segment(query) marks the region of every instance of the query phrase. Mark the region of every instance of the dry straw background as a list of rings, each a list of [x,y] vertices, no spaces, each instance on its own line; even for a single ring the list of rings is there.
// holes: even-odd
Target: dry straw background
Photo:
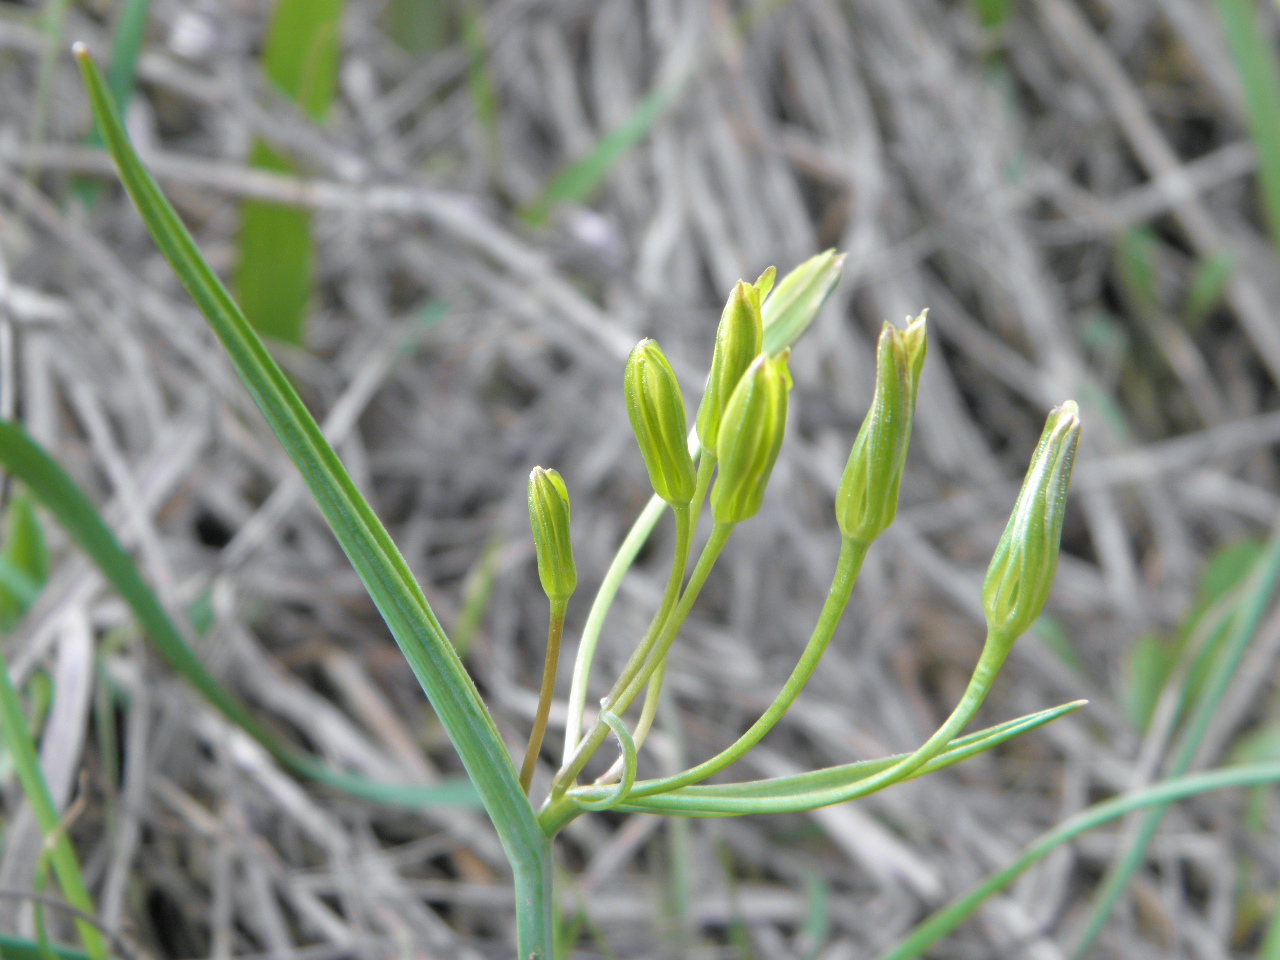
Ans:
[[[987,724],[1084,696],[1085,711],[951,771],[814,815],[671,825],[642,815],[579,819],[560,842],[564,911],[585,920],[571,956],[857,960],[893,944],[925,913],[970,887],[1063,817],[1155,777],[1170,736],[1159,716],[1144,736],[1124,710],[1135,641],[1172,635],[1192,610],[1206,558],[1241,539],[1266,537],[1277,514],[1280,273],[1261,218],[1241,86],[1207,0],[1023,0],[994,34],[959,0],[559,0],[497,0],[477,6],[497,108],[497,138],[476,113],[462,41],[413,57],[387,38],[381,2],[348,3],[337,104],[326,127],[313,126],[268,89],[257,64],[269,3],[156,0],[129,121],[136,143],[219,270],[231,270],[240,198],[281,198],[316,210],[317,279],[305,350],[276,350],[406,555],[448,628],[480,611],[465,657],[516,753],[532,721],[545,621],[523,501],[532,465],[557,466],[569,485],[582,590],[572,610],[561,697],[589,595],[649,491],[622,404],[622,360],[641,336],[655,336],[696,398],[721,304],[734,281],[835,246],[848,253],[840,285],[797,350],[791,427],[763,513],[740,529],[674,652],[668,704],[643,764],[655,774],[725,745],[774,695],[816,618],[838,549],[831,496],[869,395],[877,325],[930,308],[932,343],[898,523],[875,547],[825,664],[788,718],[736,773],[774,775],[913,748],[950,710],[981,645],[979,583],[1048,407],[1074,396],[1087,423],[1048,629],[1020,642],[982,715]],[[90,489],[172,610],[205,596],[215,617],[200,654],[266,721],[335,763],[387,781],[428,782],[461,769],[371,604],[228,365],[114,184],[90,213],[66,201],[75,174],[114,181],[102,154],[83,147],[88,111],[69,56],[58,56],[39,125],[33,122],[43,37],[26,8],[7,2],[0,17],[0,415],[15,415]],[[121,603],[51,523],[53,578],[4,648],[16,681],[47,671],[56,692],[44,728],[45,764],[106,923],[142,958],[473,958],[510,956],[510,885],[496,840],[479,812],[407,813],[358,803],[291,779],[156,660]],[[1280,882],[1274,793],[1249,833],[1240,792],[1185,802],[1170,815],[1094,956],[1219,959],[1254,951]],[[937,958],[1062,958],[1125,828],[1114,824],[1051,856],[934,951]],[[680,95],[586,202],[559,206],[544,228],[525,227],[515,211],[665,84]],[[1243,735],[1276,723],[1280,616],[1269,612],[1196,764],[1221,764]],[[657,602],[671,533],[665,527],[621,593],[602,642],[597,698]],[[38,837],[8,775],[0,875],[0,928],[27,930]],[[1221,298],[1197,325],[1178,318],[1198,263],[1227,251],[1234,266]],[[1150,297],[1136,296],[1119,275],[1117,251],[1134,228],[1149,228]],[[70,8],[64,33],[107,55],[111,3]],[[263,179],[244,165],[255,135],[295,158],[305,177]],[[561,700],[545,756],[560,753]]]

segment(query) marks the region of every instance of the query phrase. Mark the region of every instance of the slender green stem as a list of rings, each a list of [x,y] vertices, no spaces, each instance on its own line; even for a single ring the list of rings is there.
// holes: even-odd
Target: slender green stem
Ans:
[[[545,837],[536,847],[521,846],[519,857],[507,854],[512,866],[516,914],[518,957],[522,960],[554,960],[555,925],[554,920],[552,857],[550,838]]]
[[[846,538],[842,544],[832,584],[820,615],[805,650],[779,694],[763,714],[736,742],[714,757],[678,775],[639,783],[630,794],[633,798],[655,795],[700,782],[730,766],[757,744],[778,722],[795,701],[811,677],[833,636],[849,600],[869,545]]]
[[[716,457],[707,450],[702,450],[698,465],[694,494],[690,504],[692,526],[696,528],[699,519],[714,475],[716,464]]]
[[[650,655],[630,680],[621,677],[608,698],[602,704],[602,713],[606,711],[619,715],[627,709],[666,655],[680,627],[687,617],[706,579],[728,540],[734,525],[716,524],[675,610],[657,636]],[[558,817],[550,812],[551,808],[571,803],[564,795],[586,764],[603,743],[609,732],[608,725],[598,719],[567,765],[561,771],[553,784],[551,794],[539,814],[540,822],[553,823]]]
[[[520,774],[520,785],[527,795],[530,789],[533,775],[544,738],[554,692],[561,643],[568,602],[568,598],[551,601],[547,645],[539,700],[534,722]]]
[[[562,764],[568,766],[580,741],[591,669],[605,620],[623,580],[660,518],[667,505],[655,493],[631,528],[612,560],[589,611],[579,644],[571,683],[563,760]],[[702,451],[695,432],[691,430],[687,438],[692,457],[701,460],[692,508],[691,530],[695,528],[714,465],[714,457],[709,457]]]
[[[1227,644],[1218,659],[1205,689],[1199,694],[1189,726],[1168,769],[1168,777],[1180,777],[1190,769],[1230,684],[1268,606],[1280,574],[1280,534],[1276,534],[1256,566],[1250,589],[1241,602],[1232,618]],[[1092,913],[1071,954],[1074,959],[1083,957],[1105,925],[1115,903],[1145,859],[1146,850],[1166,811],[1167,806],[1154,806],[1143,817],[1132,840],[1121,858],[1114,863],[1094,899]]]
[[[650,678],[646,690],[641,714],[632,737],[634,749],[639,751],[652,727],[665,676],[667,661],[659,663]],[[621,755],[608,770],[595,780],[594,786],[607,785],[618,779],[624,773],[626,757]]]
[[[773,813],[803,812],[860,798],[912,777],[948,747],[981,705],[1011,646],[1010,642],[989,638],[972,677],[959,703],[947,721],[918,750],[870,776],[792,795],[770,798],[765,802],[754,796],[719,796],[714,799],[715,815],[730,816],[764,812]],[[539,821],[545,831],[557,829],[575,814],[567,808],[574,804],[576,796],[553,797],[553,801],[539,811]],[[648,798],[645,808],[659,811],[670,805],[672,813],[684,813],[689,806],[683,797],[662,795]]]
[[[605,709],[620,716],[625,712],[629,702],[619,707],[619,694],[644,667],[679,599],[692,543],[692,527],[689,508],[685,506],[674,508],[677,529],[676,544],[672,567],[663,599],[643,639],[631,656],[605,702]],[[580,755],[585,744],[577,742],[575,751],[565,762],[555,781],[558,785],[566,775],[566,771],[576,763],[576,768],[569,776],[575,778],[592,754]],[[605,729],[598,719],[592,733]],[[598,748],[606,734],[602,732],[592,751]],[[572,785],[572,780],[568,780],[565,787]]]
[[[583,630],[576,657],[570,692],[563,763],[567,765],[580,739],[591,668],[605,619],[626,574],[660,518],[667,505],[655,493],[639,516],[612,560],[594,599]]]

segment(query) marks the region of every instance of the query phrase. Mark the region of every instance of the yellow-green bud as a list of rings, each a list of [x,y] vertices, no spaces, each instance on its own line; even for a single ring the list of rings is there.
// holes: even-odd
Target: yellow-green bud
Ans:
[[[719,473],[712,495],[712,512],[716,524],[736,524],[754,515],[760,509],[769,477],[777,458],[785,429],[789,391],[792,384],[788,366],[790,352],[789,347],[776,356],[759,355],[743,375],[728,402],[722,420],[717,449]]]
[[[837,283],[845,255],[828,250],[811,258],[796,267],[776,283],[766,300],[762,291],[762,315],[764,330],[763,351],[774,354],[784,347],[794,344],[811,323]]]
[[[570,502],[564,481],[556,470],[535,467],[530,475],[528,502],[539,575],[544,592],[552,602],[567,600],[576,589],[577,578],[570,537]]]
[[[776,266],[770,266],[762,273],[753,286],[758,298],[758,304],[762,304],[770,294],[775,283],[777,272]]]
[[[740,280],[735,286],[724,309],[717,332],[711,367],[704,394],[697,415],[697,432],[702,448],[712,455],[717,449],[719,430],[727,404],[744,372],[761,351],[763,335],[759,290]]]
[[[915,400],[927,345],[924,313],[901,330],[886,322],[881,333],[877,350],[877,374],[873,400],[852,448],[836,497],[836,514],[843,537],[865,544],[870,543],[892,523],[896,515],[901,480],[911,434]]]
[[[1056,569],[1068,488],[1081,430],[1077,405],[1069,400],[1050,413],[1007,526],[996,549],[984,582],[982,598],[991,639],[1010,646],[1038,617],[1048,597]]]
[[[687,505],[693,497],[695,485],[695,467],[686,442],[686,412],[678,381],[656,340],[644,339],[632,352],[627,363],[625,377],[625,394],[628,413],[655,492],[673,507]]]

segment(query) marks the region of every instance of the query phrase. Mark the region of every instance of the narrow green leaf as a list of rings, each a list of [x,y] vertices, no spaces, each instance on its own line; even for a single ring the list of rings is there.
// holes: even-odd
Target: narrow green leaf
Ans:
[[[1280,247],[1280,64],[1259,16],[1257,5],[1253,0],[1217,0],[1217,10],[1223,26],[1229,51],[1244,86],[1249,131],[1259,157],[1258,175],[1262,209],[1274,243]]]
[[[476,116],[484,135],[490,165],[496,170],[500,160],[500,133],[498,123],[498,102],[488,63],[487,45],[480,10],[476,3],[472,2],[463,7],[462,36],[468,60],[468,86]]]
[[[20,491],[11,500],[6,519],[3,550],[0,554],[0,629],[8,629],[22,616],[33,602],[48,576],[48,551],[43,532],[30,495]]]
[[[7,960],[45,960],[40,944],[28,939],[0,933],[0,956]],[[58,960],[92,960],[87,953],[54,944],[50,948]]]
[[[0,463],[21,480],[92,560],[129,606],[168,664],[229,719],[265,747],[279,761],[294,772],[359,797],[388,805],[427,808],[437,806],[474,806],[478,799],[469,782],[452,781],[429,787],[383,784],[328,768],[316,760],[291,750],[270,733],[209,673],[142,576],[131,556],[120,544],[85,493],[75,483],[56,462],[15,424],[0,420]]]
[[[1234,267],[1234,259],[1228,251],[1199,261],[1194,269],[1181,312],[1184,323],[1192,329],[1199,327],[1208,316],[1221,302]]]
[[[657,121],[662,118],[683,92],[690,77],[686,76],[655,89],[643,99],[621,125],[603,137],[587,155],[569,164],[547,185],[542,194],[522,211],[522,217],[531,227],[543,224],[554,208],[560,204],[581,202],[589,199],[614,167],[650,130]]]
[[[51,845],[47,852],[50,864],[66,899],[72,906],[90,916],[95,914],[95,908],[86,886],[76,857],[43,773],[36,747],[29,732],[20,697],[9,675],[7,663],[0,657],[0,734],[13,760],[15,771],[42,834]],[[76,926],[87,951],[94,960],[104,960],[107,947],[99,931],[89,922],[77,919]]]
[[[633,812],[657,812],[668,815],[701,817],[742,815],[756,813],[799,812],[813,808],[809,797],[849,787],[889,768],[910,755],[905,754],[799,774],[751,782],[721,785],[695,785],[651,797],[631,798],[616,808]],[[1076,701],[1000,724],[955,740],[944,752],[911,775],[910,780],[946,768],[1077,710],[1084,705],[1084,701]],[[595,800],[604,788],[576,790],[571,796],[576,800],[583,798]]]
[[[134,92],[137,64],[145,36],[150,0],[123,0],[116,21],[111,56],[106,72],[107,83],[115,101],[125,113]],[[75,182],[74,191],[86,208],[91,208],[96,200],[101,184],[97,179],[81,178]],[[102,140],[95,126],[86,139],[86,146],[102,147]]]
[[[310,211],[261,201],[247,201],[241,205],[242,217],[236,287],[244,311],[259,332],[288,343],[301,344],[312,285],[313,243]],[[278,0],[267,35],[263,66],[268,77],[282,93],[314,120],[322,123],[334,99],[340,50],[339,42],[343,0]],[[263,141],[256,142],[250,154],[250,166],[279,173],[294,173],[293,164]]]
[[[965,896],[932,915],[916,927],[902,943],[880,956],[877,960],[915,960],[974,913],[988,898],[1009,886],[1023,871],[1058,847],[1085,832],[1136,810],[1147,808],[1162,808],[1175,801],[1212,791],[1280,782],[1280,764],[1260,764],[1222,769],[1208,773],[1172,779],[1152,788],[1120,796],[1096,805],[1070,818],[1043,836],[1015,863],[993,875]],[[1272,954],[1264,954],[1265,960],[1272,960]]]
[[[1193,691],[1184,688],[1179,710],[1191,709],[1190,719],[1167,769],[1169,778],[1181,776],[1190,768],[1269,604],[1280,578],[1280,529],[1276,529],[1263,554],[1253,565],[1247,587],[1234,607],[1229,621],[1220,631],[1225,635],[1202,690],[1195,697],[1194,706],[1189,704]],[[1074,958],[1084,957],[1107,921],[1115,904],[1146,857],[1146,851],[1163,817],[1165,807],[1155,806],[1142,817],[1133,840],[1112,867],[1095,897],[1088,921],[1072,952]],[[1188,683],[1196,679],[1192,670]]]
[[[95,116],[125,184],[156,243],[226,349],[242,380],[306,483],[333,532],[382,615],[443,724],[496,827],[514,871],[522,958],[530,960],[548,959],[552,937],[548,844],[518,783],[517,774],[490,714],[393,541],[351,479],[294,389],[200,253],[197,246],[132,149],[99,72],[83,47],[76,48]]]

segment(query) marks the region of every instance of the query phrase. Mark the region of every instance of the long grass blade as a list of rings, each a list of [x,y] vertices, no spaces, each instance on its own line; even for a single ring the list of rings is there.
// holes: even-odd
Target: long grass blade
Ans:
[[[28,729],[19,694],[9,675],[7,664],[0,657],[0,733],[14,765],[14,769],[42,834],[50,844],[48,859],[65,897],[72,906],[89,916],[96,912],[70,842],[44,776],[36,748]],[[106,955],[106,942],[94,925],[83,919],[76,919],[76,926],[91,960],[103,960]]]
[[[1211,791],[1276,783],[1280,781],[1280,764],[1256,764],[1226,768],[1202,774],[1172,779],[1152,788],[1120,796],[1096,805],[1069,819],[1042,837],[1013,864],[993,875],[968,894],[926,919],[899,945],[880,956],[877,960],[915,960],[974,913],[988,898],[1009,886],[1022,872],[1056,848],[1089,830],[1137,810],[1165,806],[1176,801]]]
[[[1176,753],[1168,767],[1168,777],[1179,777],[1190,769],[1221,702],[1245,654],[1280,579],[1280,527],[1256,564],[1249,587],[1237,605],[1228,627],[1228,634],[1203,689],[1196,694],[1193,711]],[[1088,920],[1072,952],[1074,958],[1084,957],[1104,926],[1114,906],[1145,859],[1147,849],[1166,811],[1165,807],[1156,805],[1142,817],[1134,839],[1122,856],[1112,867],[1097,894]],[[1183,689],[1183,708],[1192,691]]]
[[[84,47],[76,48],[95,116],[125,184],[153,238],[226,349],[235,368],[309,488],[328,524],[388,625],[459,754],[502,841],[514,869],[521,954],[524,960],[549,958],[552,941],[549,846],[518,783],[516,772],[495,724],[406,563],[376,515],[357,490],[337,456],[294,389],[200,253],[197,246],[132,149],[99,71]]]
[[[301,344],[304,332],[304,322],[312,286],[313,241],[311,213],[303,209],[259,201],[243,202],[236,287],[244,312],[259,332],[288,343]],[[330,108],[335,94],[343,0],[280,0],[275,7],[264,50],[264,71],[275,86],[315,121],[322,121]],[[279,173],[294,173],[293,163],[261,140],[251,150],[250,166]]]
[[[85,493],[40,446],[16,425],[0,420],[0,464],[19,477],[91,559],[132,610],[168,664],[230,720],[254,738],[285,766],[298,774],[359,797],[387,805],[423,808],[442,806],[475,806],[479,799],[468,781],[457,780],[426,787],[380,783],[331,769],[315,759],[291,750],[259,723],[234,696],[208,672],[133,561]]]
[[[1259,158],[1258,174],[1263,210],[1275,245],[1280,246],[1280,64],[1258,14],[1257,5],[1251,0],[1217,0],[1217,7],[1230,54],[1244,86],[1249,131]]]

